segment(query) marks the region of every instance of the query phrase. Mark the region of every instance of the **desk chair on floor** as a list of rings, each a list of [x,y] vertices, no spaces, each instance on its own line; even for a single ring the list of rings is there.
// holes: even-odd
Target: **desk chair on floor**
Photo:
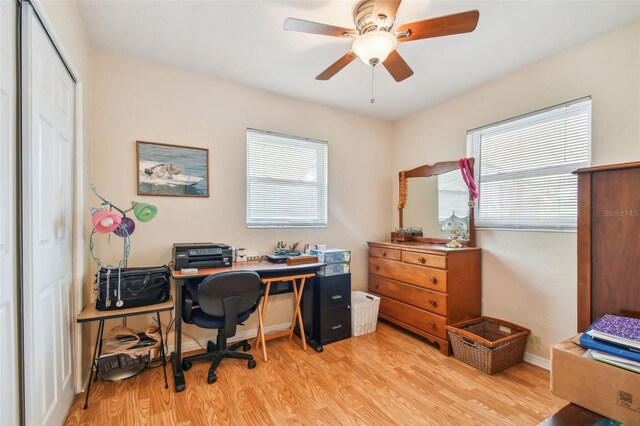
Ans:
[[[261,280],[258,274],[252,271],[228,271],[209,276],[198,285],[187,285],[184,292],[182,316],[184,321],[202,328],[218,329],[217,341],[215,345],[211,340],[207,344],[207,353],[191,356],[183,359],[182,367],[185,371],[190,369],[193,362],[205,360],[213,360],[207,378],[208,383],[214,383],[217,379],[215,371],[223,358],[230,358],[248,360],[248,369],[255,368],[256,363],[252,355],[235,352],[238,348],[242,347],[244,351],[248,351],[250,346],[246,339],[227,347],[226,339],[236,335],[237,325],[248,319],[253,312],[257,310],[262,295],[260,291]]]

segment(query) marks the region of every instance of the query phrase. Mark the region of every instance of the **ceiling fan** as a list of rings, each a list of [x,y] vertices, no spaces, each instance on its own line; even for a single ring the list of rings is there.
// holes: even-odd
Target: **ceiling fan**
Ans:
[[[396,29],[395,33],[391,32],[401,0],[363,0],[357,4],[354,10],[354,21],[356,29],[345,28],[293,18],[287,18],[283,26],[284,30],[338,37],[353,37],[352,49],[316,77],[317,80],[327,80],[331,78],[358,56],[364,63],[373,67],[381,63],[396,81],[400,82],[413,75],[413,71],[396,50],[397,43],[456,34],[471,32],[475,30],[479,17],[479,12],[475,10],[424,20],[402,25]]]

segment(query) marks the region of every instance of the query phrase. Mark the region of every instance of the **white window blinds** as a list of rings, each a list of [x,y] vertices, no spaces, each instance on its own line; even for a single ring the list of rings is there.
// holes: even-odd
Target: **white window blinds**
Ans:
[[[246,150],[247,154],[246,173],[246,222],[248,228],[265,227],[316,227],[327,226],[327,143],[323,141],[313,140],[252,129],[247,129]]]
[[[590,164],[591,126],[591,98],[589,97],[470,131],[467,135],[467,155],[475,158],[474,174],[479,188],[479,198],[476,205],[475,222],[478,227],[493,228],[550,229],[575,229],[577,213],[577,179],[570,172]]]

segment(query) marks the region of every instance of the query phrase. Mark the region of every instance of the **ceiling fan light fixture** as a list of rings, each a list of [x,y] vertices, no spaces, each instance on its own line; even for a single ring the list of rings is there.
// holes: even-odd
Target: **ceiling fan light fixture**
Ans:
[[[397,40],[395,36],[387,31],[376,30],[374,31],[370,31],[357,37],[354,41],[352,47],[353,52],[367,65],[376,65],[385,61],[386,57],[397,47]]]

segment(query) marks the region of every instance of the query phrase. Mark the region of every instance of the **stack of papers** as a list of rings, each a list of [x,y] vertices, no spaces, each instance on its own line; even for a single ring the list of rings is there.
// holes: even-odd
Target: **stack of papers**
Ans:
[[[584,357],[590,358],[609,364],[632,371],[636,373],[640,373],[640,362],[634,361],[626,358],[620,357],[595,350],[590,349],[585,353]]]

